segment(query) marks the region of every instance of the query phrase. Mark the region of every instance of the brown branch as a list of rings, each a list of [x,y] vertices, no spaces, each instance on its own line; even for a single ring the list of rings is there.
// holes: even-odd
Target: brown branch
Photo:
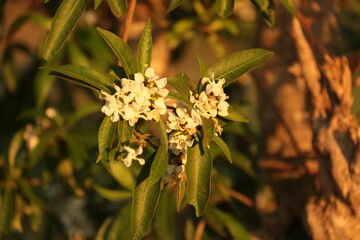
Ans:
[[[137,0],[130,0],[129,6],[126,17],[125,22],[124,28],[122,36],[123,41],[126,42],[128,41],[129,30],[133,17],[136,5]]]
[[[251,207],[255,206],[254,205],[253,201],[251,199],[244,195],[238,192],[219,184],[216,185],[220,192],[222,192],[229,195],[230,196],[246,205],[246,206]]]

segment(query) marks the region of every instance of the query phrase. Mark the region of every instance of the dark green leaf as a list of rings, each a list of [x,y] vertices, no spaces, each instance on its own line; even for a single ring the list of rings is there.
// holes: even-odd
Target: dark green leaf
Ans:
[[[202,140],[202,144],[204,148],[208,146],[212,140],[213,136],[214,136],[215,128],[214,121],[210,119],[202,118],[202,129],[203,133]]]
[[[183,0],[172,0],[170,3],[170,4],[167,11],[168,13],[170,12],[179,6],[185,1]]]
[[[183,205],[183,201],[185,196],[187,184],[187,180],[185,178],[178,183],[176,193],[176,208],[179,213]]]
[[[126,146],[130,144],[129,143],[133,135],[133,133],[134,127],[129,125],[128,122],[122,119],[119,121],[118,122],[118,128],[119,144],[120,144],[119,148],[121,151],[124,145]]]
[[[199,143],[191,148],[188,148],[187,157],[186,171],[187,181],[187,186],[186,195],[188,203],[194,206],[197,217],[201,216],[204,212],[209,199],[210,195],[211,174],[213,165],[211,156],[208,148],[204,148],[202,153]]]
[[[112,12],[116,17],[120,17],[126,13],[126,0],[107,0],[107,1]]]
[[[98,194],[104,198],[111,201],[123,201],[131,198],[132,196],[132,192],[128,191],[120,190],[114,190],[102,187],[98,185],[94,185],[93,187]]]
[[[96,10],[100,4],[101,4],[103,0],[94,0],[94,9]]]
[[[13,217],[14,213],[14,194],[11,190],[7,189],[3,190],[0,191],[2,199],[0,199],[1,203],[0,208],[0,238],[2,238],[8,236],[10,229],[11,231],[10,225],[11,227],[11,221]]]
[[[221,117],[231,121],[237,122],[241,122],[248,123],[249,121],[248,119],[240,114],[236,111],[230,106],[229,105],[228,111],[228,115],[226,116],[221,116]]]
[[[251,1],[258,9],[261,13],[264,18],[266,23],[271,27],[274,27],[275,25],[275,4],[274,0],[251,0]]]
[[[168,142],[166,130],[165,126],[161,119],[155,124],[157,129],[160,134],[159,139],[160,137],[160,146],[156,152],[155,158],[154,159],[151,165],[151,168],[148,180],[148,187],[151,187],[151,185],[157,182],[163,177],[166,170],[166,168],[168,164]]]
[[[225,226],[228,230],[233,238],[233,239],[238,240],[245,240],[250,239],[250,237],[249,233],[246,229],[242,223],[241,223],[234,217],[232,215],[218,209],[213,209],[214,212],[220,222],[224,223]]]
[[[140,173],[138,177],[137,185],[135,189],[132,206],[131,225],[131,231],[129,239],[134,240],[140,240],[143,236],[149,227],[155,212],[156,208],[160,195],[160,180],[156,183],[150,185],[149,178],[152,163],[155,157],[154,153],[146,162]]]
[[[281,0],[282,5],[295,17],[297,18],[298,17],[296,8],[292,0]]]
[[[54,66],[50,67],[50,66],[43,67],[43,69],[49,70],[51,75],[57,76],[57,77],[74,82],[81,85],[85,85],[92,88],[99,90],[103,90],[109,92],[113,88],[112,83],[109,78],[98,72],[90,68],[84,66],[74,65],[64,65],[60,66]]]
[[[170,92],[168,95],[168,97],[172,98],[176,100],[180,101],[187,106],[191,108],[192,108],[192,104],[189,99],[184,96],[183,94],[176,92]]]
[[[138,72],[144,73],[146,69],[147,68],[151,66],[152,46],[151,24],[150,18],[146,23],[145,27],[141,35],[138,46],[137,61],[137,66]]]
[[[65,136],[66,146],[67,151],[73,163],[76,170],[78,170],[82,169],[85,164],[85,160],[86,160],[88,156],[87,149],[81,144],[80,143],[79,139],[76,139],[76,135],[72,133],[70,133]]]
[[[187,99],[188,99],[190,95],[190,89],[187,84],[188,84],[188,77],[179,75],[174,77],[168,78],[167,83],[171,86],[177,90],[178,94],[184,95],[182,96]]]
[[[248,71],[254,68],[258,67],[266,62],[272,54],[272,52],[262,49],[258,48],[256,49],[252,49],[234,53],[227,57],[221,60],[209,68],[207,72],[209,77],[214,73],[215,79],[225,78],[225,82],[224,87],[230,84],[243,74]]]
[[[116,128],[117,124],[111,121],[110,117],[106,116],[100,126],[98,134],[98,138],[99,158],[98,156],[97,162],[101,161],[101,160],[107,163],[108,163],[109,159],[109,154],[111,149],[113,145],[113,141],[115,136]]]
[[[132,190],[134,189],[136,184],[135,179],[132,173],[129,168],[128,168],[124,165],[123,161],[117,160],[113,160],[115,161],[110,161],[108,170],[109,170],[110,173],[120,185],[127,189]]]
[[[162,191],[161,195],[156,213],[154,223],[155,221],[154,226],[157,238],[155,239],[162,240],[167,240],[176,239],[175,234],[176,234],[175,221],[175,211],[176,207],[175,200],[173,192],[168,189],[170,188],[166,188]]]
[[[66,127],[69,129],[75,126],[79,121],[88,116],[95,113],[99,112],[101,107],[100,106],[99,104],[95,103],[93,103],[80,108],[76,112],[72,114],[67,118],[67,122]]]
[[[136,61],[134,56],[129,46],[120,38],[114,34],[106,30],[99,28],[97,28],[97,30],[102,37],[106,42],[121,63],[129,79],[132,74],[136,73]]]
[[[50,31],[47,37],[44,48],[43,57],[47,61],[51,59],[62,47],[69,34],[72,32],[77,22],[84,11],[86,7],[87,1],[85,0],[64,0],[58,9],[52,22]]]
[[[201,56],[202,55],[197,54],[197,56],[200,72],[200,77],[203,78],[203,77],[207,77],[207,68],[206,64],[204,60]]]
[[[130,233],[131,223],[130,218],[131,220],[131,203],[122,206],[120,211],[116,217],[108,232],[108,240],[115,240],[128,239],[128,237]]]
[[[217,14],[222,17],[224,18],[230,16],[232,14],[234,6],[234,0],[216,0],[216,4]]]
[[[232,163],[230,150],[229,149],[226,143],[218,136],[214,135],[212,140],[216,143],[216,144],[222,151],[225,155],[229,161],[231,163]]]

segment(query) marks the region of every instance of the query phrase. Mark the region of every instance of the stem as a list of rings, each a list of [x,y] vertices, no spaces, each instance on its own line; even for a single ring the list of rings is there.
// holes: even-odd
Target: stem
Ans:
[[[123,41],[126,42],[128,41],[129,30],[133,17],[136,5],[137,0],[130,0],[128,11],[126,16],[124,28],[122,36]]]

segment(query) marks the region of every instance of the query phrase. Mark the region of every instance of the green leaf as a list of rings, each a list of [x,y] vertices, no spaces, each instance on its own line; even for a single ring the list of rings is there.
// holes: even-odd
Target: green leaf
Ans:
[[[123,201],[131,198],[132,196],[132,192],[128,191],[118,190],[114,190],[102,187],[98,185],[94,185],[93,187],[96,192],[102,197],[108,200],[113,201]]]
[[[250,121],[245,117],[243,116],[233,109],[234,108],[230,105],[228,109],[228,115],[226,116],[221,116],[221,118],[224,118],[231,121],[238,122],[242,122],[247,123]]]
[[[94,9],[96,10],[100,4],[101,4],[103,0],[94,0]]]
[[[191,108],[192,108],[192,104],[189,99],[184,96],[183,94],[176,92],[170,92],[168,95],[168,97],[172,98],[176,100],[180,101],[187,106]]]
[[[8,236],[10,230],[11,222],[12,219],[14,214],[14,193],[10,190],[5,188],[4,192],[1,191],[0,207],[0,238]]]
[[[109,217],[104,220],[104,221],[101,225],[99,229],[98,229],[94,240],[105,240],[106,238],[105,239],[106,232],[108,228],[111,223],[112,219]]]
[[[208,146],[212,140],[213,136],[214,136],[215,128],[214,121],[210,119],[202,118],[202,126],[201,126],[203,131],[202,142],[202,144],[204,148]]]
[[[51,71],[50,75],[56,76],[63,79],[71,81],[80,85],[86,86],[98,90],[103,90],[109,93],[112,88],[113,90],[112,83],[109,78],[98,72],[90,68],[84,66],[76,65],[63,65],[61,66],[46,66],[41,68]]]
[[[168,140],[165,126],[162,120],[160,119],[156,124],[157,132],[160,133],[160,146],[156,152],[156,154],[151,166],[150,172],[148,180],[148,187],[150,187],[155,183],[159,181],[164,175],[166,168],[168,164]]]
[[[227,228],[234,240],[245,240],[250,239],[250,237],[249,233],[246,229],[242,223],[241,223],[232,215],[218,209],[213,209],[214,212],[220,222],[224,223],[225,227]]]
[[[137,185],[134,193],[132,205],[131,224],[131,231],[129,239],[134,240],[140,240],[143,236],[149,227],[155,212],[156,208],[160,195],[160,180],[154,184],[149,184],[150,169],[155,156],[154,157],[154,153],[146,162],[145,166],[142,169],[138,177]]]
[[[177,186],[176,195],[176,206],[177,212],[181,212],[180,211],[183,205],[183,201],[186,193],[187,184],[187,180],[186,179],[182,179],[178,184]]]
[[[110,117],[106,116],[100,126],[98,134],[98,140],[99,156],[97,160],[97,162],[101,161],[101,160],[107,163],[108,163],[109,159],[109,154],[112,147],[116,129],[117,124],[111,121]]]
[[[213,140],[222,151],[225,155],[229,161],[231,163],[232,163],[231,154],[229,149],[226,143],[218,136],[214,135],[212,140]]]
[[[119,184],[127,189],[132,190],[134,189],[136,184],[135,179],[132,173],[129,168],[126,167],[122,161],[110,161],[108,170],[109,170],[110,173],[115,179]]]
[[[47,132],[41,137],[39,142],[35,149],[34,149],[30,152],[29,159],[29,166],[28,164],[29,169],[31,169],[38,164],[38,163],[41,159],[41,158],[45,153],[48,147],[49,142],[55,138],[57,134],[57,132],[53,131],[49,132]]]
[[[207,77],[207,68],[206,64],[204,60],[201,56],[202,55],[197,54],[197,56],[200,72],[200,77],[203,78],[203,77]]]
[[[130,218],[131,220],[131,202],[130,202],[124,206],[122,206],[120,211],[116,217],[110,228],[108,232],[107,239],[110,240],[128,239],[128,237],[130,233],[131,223]]]
[[[186,175],[188,180],[186,195],[188,203],[194,206],[197,217],[201,216],[204,212],[209,199],[210,195],[211,174],[213,165],[211,156],[208,148],[204,148],[202,153],[200,147],[200,143],[190,148],[188,148],[187,153]]]
[[[261,13],[264,18],[265,22],[269,25],[267,26],[274,27],[275,25],[275,4],[274,0],[251,0],[251,1],[258,9]]]
[[[232,14],[234,6],[234,0],[216,0],[216,4],[217,14],[222,17],[224,18],[230,16]]]
[[[172,11],[179,6],[185,1],[183,0],[172,0],[170,3],[170,4],[167,11],[168,13]]]
[[[75,126],[79,121],[88,116],[95,113],[99,112],[101,107],[99,104],[95,103],[93,103],[80,108],[75,112],[72,114],[67,118],[66,127],[69,129]]]
[[[178,94],[181,94],[184,98],[188,99],[190,95],[190,89],[188,85],[187,85],[189,82],[190,81],[186,75],[178,75],[174,77],[172,77],[167,79],[167,83],[171,86],[177,90]]]
[[[258,67],[266,62],[273,53],[264,49],[257,48],[255,49],[246,50],[239,52],[237,52],[221,60],[209,68],[207,72],[209,77],[213,72],[215,79],[225,78],[225,82],[224,87],[230,84],[243,74],[248,71],[257,67]]]
[[[119,121],[118,122],[118,128],[119,144],[120,144],[119,149],[119,151],[120,149],[122,152],[124,144],[125,146],[129,145],[131,139],[133,135],[133,133],[134,127],[129,125],[128,122],[122,119]]]
[[[114,34],[106,30],[99,28],[97,28],[97,30],[101,36],[112,50],[116,56],[123,66],[124,69],[129,79],[130,75],[134,74],[136,71],[136,61],[134,56],[129,46],[120,38]]]
[[[126,13],[126,0],[107,0],[107,1],[112,12],[115,16],[119,18],[120,17]]]
[[[64,0],[61,4],[57,11],[51,24],[51,28],[46,40],[43,54],[43,58],[48,61],[61,49],[64,43],[68,36],[73,30],[80,17],[86,8],[87,2],[86,0]]]
[[[145,27],[141,35],[138,46],[137,61],[137,68],[139,72],[144,73],[146,69],[147,68],[151,66],[152,46],[152,45],[151,23],[150,18],[146,23]]]
[[[16,166],[16,162],[19,151],[23,143],[23,132],[21,131],[19,131],[12,137],[8,151],[8,159],[9,167],[11,168]]]
[[[155,231],[157,239],[160,240],[167,240],[176,239],[175,234],[176,234],[175,217],[176,204],[175,203],[174,193],[167,188],[165,188],[162,192],[159,202],[155,217],[154,224]]]
[[[298,16],[296,8],[292,0],[281,0],[282,5],[295,17],[297,18]]]

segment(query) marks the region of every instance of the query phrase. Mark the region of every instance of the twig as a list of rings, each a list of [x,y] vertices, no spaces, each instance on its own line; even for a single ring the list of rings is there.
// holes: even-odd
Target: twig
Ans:
[[[198,225],[195,232],[194,240],[201,240],[203,235],[206,224],[206,223],[205,219],[202,219],[198,224]]]
[[[241,202],[247,206],[249,207],[253,207],[254,205],[253,201],[251,199],[244,195],[238,192],[224,186],[219,184],[216,185],[219,190],[220,191],[224,193],[229,195],[235,199]]]
[[[136,5],[137,0],[130,0],[128,11],[126,16],[124,28],[122,36],[123,41],[126,42],[128,41],[129,30],[133,17]]]

